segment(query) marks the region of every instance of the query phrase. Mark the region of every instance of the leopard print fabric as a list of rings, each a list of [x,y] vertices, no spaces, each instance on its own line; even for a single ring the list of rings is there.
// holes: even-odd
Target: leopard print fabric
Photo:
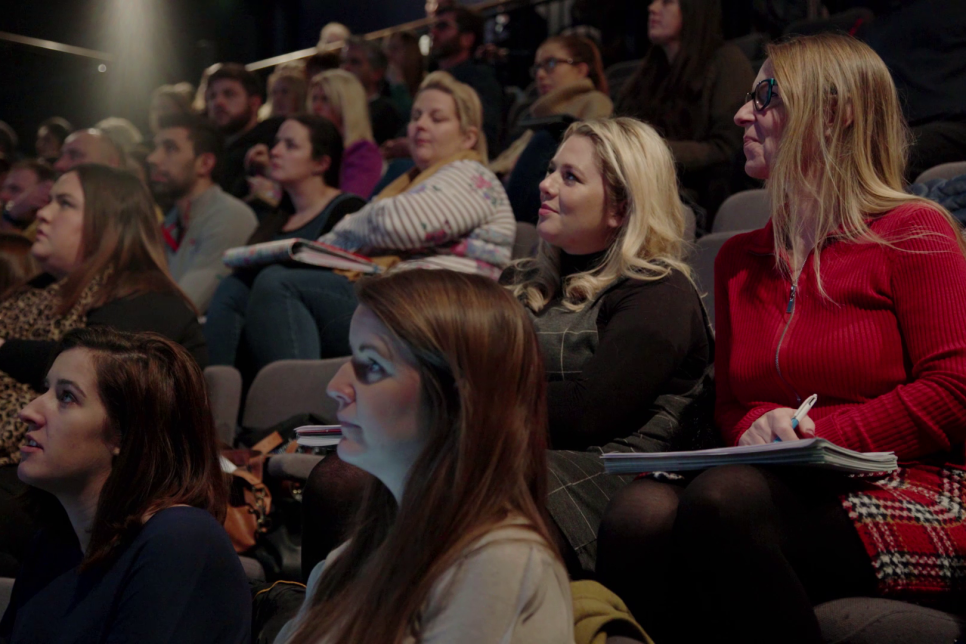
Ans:
[[[54,312],[59,302],[60,281],[43,288],[27,287],[0,303],[0,338],[13,339],[59,341],[68,330],[85,326],[87,314],[103,280],[95,279],[83,292],[76,305],[64,315],[58,317]],[[13,465],[20,461],[20,446],[27,428],[26,424],[19,420],[18,413],[39,394],[28,384],[20,382],[0,370],[0,466]]]

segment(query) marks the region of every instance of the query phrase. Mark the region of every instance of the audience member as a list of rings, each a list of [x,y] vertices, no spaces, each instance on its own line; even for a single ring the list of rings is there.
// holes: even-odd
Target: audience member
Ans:
[[[53,165],[60,157],[62,147],[66,139],[73,131],[73,127],[67,120],[60,117],[51,117],[42,122],[38,128],[35,147],[37,158],[44,160]]]
[[[148,120],[151,134],[156,134],[159,129],[159,119],[170,114],[189,114],[194,111],[192,105],[195,94],[195,89],[190,83],[182,82],[172,85],[163,85],[155,89],[152,95]]]
[[[382,175],[383,167],[382,158],[373,137],[365,91],[355,76],[343,70],[329,70],[312,79],[310,86],[310,106],[312,113],[324,117],[333,123],[342,136],[344,148],[338,185],[343,191],[355,194],[367,200],[371,197],[374,187]]]
[[[270,178],[279,184],[289,197],[293,207],[292,212],[278,210],[263,219],[246,244],[293,238],[314,240],[326,234],[346,215],[357,211],[365,205],[364,200],[350,193],[339,190],[338,185],[342,155],[342,139],[331,121],[315,116],[301,115],[286,120],[279,131],[277,144],[272,148]],[[241,342],[253,283],[258,274],[256,269],[248,269],[235,272],[220,283],[209,308],[205,329],[211,363],[233,365]],[[357,83],[352,75],[340,70],[333,70],[325,74],[340,74],[348,76]]]
[[[532,71],[540,98],[529,107],[528,116],[532,118],[541,118],[565,114],[584,120],[610,117],[614,107],[608,95],[608,87],[599,52],[591,40],[577,36],[558,36],[546,40],[537,50]],[[497,175],[507,175],[511,173],[519,156],[532,139],[533,130],[526,130],[522,133],[513,133],[518,136],[509,147],[489,165]],[[534,172],[544,173],[546,168],[533,168]],[[535,177],[534,185],[539,182],[539,177]]]
[[[481,105],[472,89],[442,72],[428,75],[417,95],[408,129],[416,167],[389,185],[368,206],[345,218],[319,240],[349,251],[400,257],[400,268],[441,268],[483,274],[495,279],[509,262],[516,227],[501,184],[482,163],[486,156],[485,139],[480,135]],[[356,302],[350,279],[331,270],[273,265],[262,270],[253,286],[245,322],[245,336],[258,367],[280,359],[342,356],[348,353],[348,322]]]
[[[885,61],[899,90],[906,119],[912,127],[912,145],[905,179],[911,183],[925,170],[943,163],[966,160],[966,65],[961,61],[966,60],[966,13],[958,0],[914,0],[895,4],[895,10],[870,22],[861,36]]]
[[[33,241],[20,234],[14,233],[0,232],[0,299],[1,301],[12,288],[19,286],[39,273],[39,267],[30,253]]]
[[[409,115],[412,105],[412,98],[418,91],[419,86],[425,75],[425,60],[419,46],[419,40],[415,33],[408,31],[401,31],[392,33],[384,43],[384,49],[388,62],[386,78],[390,91],[390,98],[399,114],[405,116]]]
[[[55,178],[55,171],[44,162],[31,159],[26,159],[13,165],[0,188],[0,203],[3,209],[0,225],[0,231],[17,232],[33,241],[36,236],[36,215],[38,210],[49,203],[51,187]]]
[[[25,404],[43,390],[44,374],[57,342],[68,329],[84,326],[108,326],[124,331],[156,331],[184,345],[203,368],[208,362],[204,338],[193,307],[167,273],[161,237],[148,190],[130,174],[101,165],[83,164],[61,176],[51,190],[52,202],[38,212],[38,235],[31,251],[44,273],[7,296],[0,304],[0,502],[0,521],[6,524],[0,532],[0,563],[4,554],[18,558],[30,536],[14,529],[16,522],[3,522],[12,504],[10,499],[19,491],[13,471],[27,427],[16,417]]]
[[[269,77],[268,82],[269,105],[270,111],[269,116],[286,118],[304,112],[306,104],[306,80],[303,69],[299,66],[289,66],[278,67]]]
[[[902,191],[906,129],[888,68],[869,47],[846,35],[824,34],[768,46],[768,57],[735,121],[744,131],[747,173],[765,181],[773,205],[771,221],[763,229],[738,235],[723,246],[715,265],[717,424],[727,445],[752,445],[817,437],[856,451],[894,451],[902,467],[890,474],[854,478],[831,472],[737,466],[713,468],[678,482],[637,479],[613,499],[600,529],[598,575],[622,596],[656,641],[673,636],[686,641],[822,642],[813,605],[842,597],[879,596],[960,607],[965,573],[954,564],[966,554],[966,533],[961,516],[948,510],[963,504],[962,471],[966,406],[966,243],[946,210]],[[813,393],[819,402],[797,427],[791,422],[795,407]]]
[[[114,168],[123,168],[126,164],[125,154],[110,137],[100,130],[91,128],[76,131],[68,136],[62,148],[61,155],[54,165],[54,169],[61,174],[68,172],[78,165],[83,164],[95,164],[108,166]]]
[[[105,134],[124,154],[128,153],[143,141],[143,136],[138,128],[132,124],[129,120],[118,117],[108,117],[96,123],[94,127]]]
[[[348,27],[338,22],[329,22],[321,28],[319,40],[316,46],[321,51],[328,48],[343,47],[352,35]]]
[[[604,476],[599,451],[672,451],[688,444],[674,412],[700,381],[712,357],[714,340],[686,261],[686,221],[676,187],[674,161],[663,139],[649,126],[629,118],[580,122],[569,128],[540,188],[542,203],[537,231],[542,240],[536,258],[519,261],[504,273],[503,279],[531,314],[547,367],[550,440],[555,451],[551,456],[551,513],[584,567],[593,571],[596,529],[610,496],[627,483],[624,477]]]
[[[386,95],[388,91],[385,78],[388,61],[385,54],[374,44],[361,37],[350,37],[343,48],[341,56],[341,68],[351,73],[358,78],[366,93],[374,138],[380,144],[396,135],[403,126],[404,121]]]
[[[648,30],[651,47],[638,69],[625,85],[617,101],[615,113],[635,117],[650,123],[667,139],[679,168],[681,183],[699,205],[713,215],[729,193],[732,159],[741,148],[741,133],[733,125],[732,118],[753,78],[750,62],[736,46],[724,43],[721,28],[721,0],[655,0],[650,4]]]
[[[243,244],[257,226],[256,217],[248,205],[223,191],[212,179],[223,151],[223,138],[213,124],[198,116],[186,114],[162,116],[154,141],[155,149],[148,157],[152,191],[162,197],[161,201],[175,204],[165,217],[162,229],[165,245],[164,251],[171,276],[200,312],[205,312],[220,280],[230,272],[220,260],[225,250]]]
[[[276,643],[353,642],[442,642],[573,643],[573,611],[567,575],[553,546],[545,513],[545,404],[542,366],[531,324],[511,296],[488,279],[445,271],[407,271],[362,283],[350,332],[353,357],[329,383],[328,392],[337,402],[345,437],[337,448],[340,458],[372,474],[353,534],[312,571],[300,613],[280,633]]]
[[[249,191],[245,176],[244,162],[248,150],[256,144],[271,145],[282,119],[274,117],[258,123],[258,112],[263,102],[262,86],[257,75],[236,63],[225,63],[209,75],[206,85],[207,114],[226,138],[226,145],[221,164],[219,183],[224,191],[238,198],[244,198]]]
[[[19,137],[10,125],[3,121],[0,121],[0,155],[12,163],[18,159],[19,155],[18,151],[19,143]]]
[[[499,151],[501,122],[503,117],[503,93],[492,67],[474,61],[474,52],[484,43],[484,19],[476,11],[460,5],[450,7],[440,7],[436,12],[436,19],[431,28],[432,46],[431,55],[438,68],[451,74],[455,79],[468,85],[476,91],[483,106],[484,116],[484,131],[489,149],[495,153]]]
[[[308,83],[319,74],[332,69],[339,69],[341,62],[340,49],[320,53],[316,53],[304,60],[305,77]]]
[[[215,63],[204,69],[197,87],[192,105],[192,109],[195,113],[208,115],[211,119],[208,108],[208,85],[210,76],[222,67],[223,63]]]
[[[46,375],[47,389],[19,413],[28,430],[17,475],[43,500],[54,517],[36,537],[14,586],[10,604],[0,624],[0,639],[11,642],[74,641],[176,642],[245,644],[250,640],[251,602],[247,580],[229,539],[218,520],[223,519],[229,492],[219,464],[216,436],[201,370],[185,349],[156,334],[128,334],[102,328],[75,329],[66,334]]]

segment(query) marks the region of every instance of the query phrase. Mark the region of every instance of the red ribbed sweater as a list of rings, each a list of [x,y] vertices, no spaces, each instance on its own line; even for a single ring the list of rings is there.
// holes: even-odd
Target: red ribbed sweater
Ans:
[[[847,448],[863,451],[895,451],[901,460],[912,460],[937,452],[951,452],[953,462],[962,462],[966,427],[966,260],[956,244],[954,232],[942,214],[924,205],[910,203],[871,221],[872,230],[894,244],[895,248],[869,243],[829,242],[821,254],[821,278],[830,300],[819,294],[811,256],[800,274],[792,299],[792,283],[776,268],[772,226],[733,237],[721,250],[715,262],[717,423],[727,444],[734,445],[756,419],[778,406],[796,408],[802,399],[816,392],[819,402],[809,415],[815,421],[817,435]]]

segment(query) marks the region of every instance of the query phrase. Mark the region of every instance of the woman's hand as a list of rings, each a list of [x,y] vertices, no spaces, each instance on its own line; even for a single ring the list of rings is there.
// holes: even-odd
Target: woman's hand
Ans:
[[[791,441],[815,437],[815,423],[807,415],[800,421],[797,430],[792,428],[792,419],[796,410],[789,408],[777,408],[763,415],[751,425],[740,438],[738,444],[741,446],[766,444],[774,442],[777,437],[782,441]]]
[[[267,171],[270,164],[269,149],[267,145],[259,143],[253,146],[247,151],[244,161],[244,167],[247,173],[251,175],[264,175]]]

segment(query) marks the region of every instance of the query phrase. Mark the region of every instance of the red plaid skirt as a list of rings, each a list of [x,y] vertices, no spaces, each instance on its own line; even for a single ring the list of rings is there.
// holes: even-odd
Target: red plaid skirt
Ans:
[[[912,464],[880,478],[857,477],[858,489],[841,496],[843,506],[853,521],[869,555],[878,579],[879,591],[883,596],[927,601],[931,597],[966,591],[966,471],[952,466],[937,467],[921,464]]]

